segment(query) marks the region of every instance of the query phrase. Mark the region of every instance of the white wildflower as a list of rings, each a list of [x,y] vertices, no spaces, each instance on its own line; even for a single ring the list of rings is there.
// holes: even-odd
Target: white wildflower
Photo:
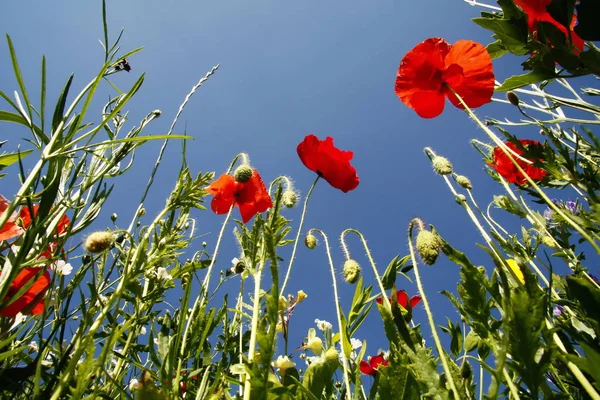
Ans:
[[[173,278],[168,272],[166,268],[162,267],[158,267],[156,273],[157,278],[161,280],[172,280]]]
[[[318,360],[321,357],[315,356],[307,356],[305,359],[307,365],[309,365]]]
[[[142,326],[140,330],[140,335],[144,335],[148,332],[147,331],[146,327]]]
[[[140,383],[139,382],[136,378],[133,378],[129,383],[128,388],[129,386],[129,390],[133,392],[133,391],[138,389],[140,387]]]
[[[36,341],[31,341],[28,346],[29,352],[31,353],[38,352],[39,348],[39,347]]]
[[[317,328],[323,332],[324,332],[327,330],[331,330],[332,328],[332,324],[327,321],[318,319],[315,319],[315,323],[317,326]]]
[[[59,260],[52,264],[51,268],[55,274],[62,276],[66,276],[70,275],[73,269],[72,264],[68,263],[63,260]]]

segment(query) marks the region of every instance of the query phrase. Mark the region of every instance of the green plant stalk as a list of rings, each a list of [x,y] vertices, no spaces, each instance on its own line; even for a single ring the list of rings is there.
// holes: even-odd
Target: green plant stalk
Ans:
[[[227,225],[233,209],[233,203],[221,227],[212,257],[211,262],[207,270],[205,277],[203,281],[201,290],[195,301],[188,319],[188,323],[185,328],[183,335],[182,343],[180,351],[180,355],[185,354],[185,347],[189,330],[195,317],[195,315],[201,302],[204,304],[208,301],[208,292],[211,275],[224,233],[225,228]]]
[[[417,285],[422,298],[423,303],[428,319],[434,341],[447,379],[449,383],[455,399],[460,399],[460,392],[458,391],[449,367],[446,357],[445,352],[438,335],[435,323],[420,276],[418,264],[415,254],[413,243],[413,237],[412,233],[415,222],[419,225],[423,223],[417,219],[413,219],[409,225],[409,235],[408,239],[409,250],[415,274]]]
[[[341,309],[339,301],[339,296],[337,288],[337,282],[334,265],[332,259],[327,236],[321,230],[313,228],[311,231],[319,232],[323,238],[325,243],[325,246],[332,277],[334,293],[334,303],[335,301],[337,319],[340,335],[340,342],[342,349],[342,361],[344,382],[346,387],[346,396],[348,400],[351,400],[351,389],[349,380],[348,363],[344,350],[343,339],[344,332],[343,331],[343,326],[341,316]]]
[[[253,299],[253,312],[251,324],[251,335],[249,344],[248,361],[251,364],[254,360],[256,343],[258,334],[258,320],[260,308],[260,299],[261,281],[264,264],[262,260],[256,271],[254,277],[255,283]],[[244,400],[250,400],[251,396],[251,378],[248,372],[246,376],[244,391]]]
[[[295,239],[292,251],[285,278],[283,284],[281,288],[280,293],[284,294],[290,275],[296,252],[298,244],[302,230],[307,209],[308,202],[315,187],[321,176],[317,176],[317,177],[310,188],[306,196],[304,203],[300,221],[298,228],[297,234]]]

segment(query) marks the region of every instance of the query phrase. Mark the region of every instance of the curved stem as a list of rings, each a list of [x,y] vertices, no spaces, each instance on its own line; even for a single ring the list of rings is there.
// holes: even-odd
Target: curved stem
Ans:
[[[432,335],[447,379],[454,394],[455,399],[460,399],[460,394],[456,386],[446,358],[445,352],[438,335],[435,323],[420,276],[418,264],[415,254],[413,243],[413,237],[412,232],[415,223],[422,224],[421,220],[413,219],[409,225],[409,238],[408,242],[410,255],[414,270],[417,286],[419,290],[427,316],[430,327],[432,331]]]
[[[295,241],[293,247],[285,278],[280,292],[281,294],[285,294],[285,290],[291,271],[295,256],[303,225],[307,209],[308,202],[315,187],[320,178],[318,175],[315,181],[314,181],[307,194],[304,203],[300,221]]]
[[[354,229],[350,228],[343,231],[340,237],[340,240],[346,259],[350,259],[350,254],[347,246],[345,242],[345,235],[348,233],[353,233],[357,235],[361,240],[363,244],[367,257],[372,268],[381,292],[383,302],[391,313],[391,304],[386,294],[385,289],[382,282],[376,266],[366,242],[364,236],[358,231]]]
[[[334,265],[332,259],[327,236],[320,230],[314,228],[309,231],[312,231],[320,233],[324,240],[327,255],[332,277],[337,317],[342,351],[342,361],[344,380],[346,388],[346,397],[350,400],[351,398],[351,391],[349,379],[348,362],[344,349],[343,343],[345,335],[343,328],[341,316],[341,309],[339,301],[339,297],[337,287],[337,282]]]

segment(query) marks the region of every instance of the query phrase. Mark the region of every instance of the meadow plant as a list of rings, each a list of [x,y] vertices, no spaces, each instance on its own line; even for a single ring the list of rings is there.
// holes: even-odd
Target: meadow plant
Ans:
[[[381,272],[363,234],[351,227],[340,233],[343,261],[336,260],[328,234],[317,227],[304,228],[309,202],[322,180],[350,196],[360,182],[351,151],[336,148],[332,137],[306,136],[297,147],[298,159],[317,176],[304,197],[300,222],[292,224],[284,214],[303,200],[287,175],[266,183],[244,152],[235,157],[223,175],[191,171],[186,162],[186,136],[173,133],[178,120],[190,98],[218,69],[218,64],[191,88],[166,135],[145,135],[143,130],[162,114],[152,110],[135,126],[129,127],[126,108],[144,81],[143,74],[125,91],[110,81],[113,74],[133,71],[129,63],[140,49],[120,54],[119,38],[110,44],[105,1],[103,5],[104,61],[95,77],[73,96],[72,75],[47,114],[45,58],[41,64],[40,102],[29,97],[10,35],[6,38],[18,89],[12,97],[0,90],[7,111],[0,111],[0,121],[25,126],[24,148],[0,154],[0,169],[19,176],[22,184],[10,200],[0,195],[0,397],[22,399],[103,398],[144,399],[477,399],[600,399],[600,281],[589,271],[600,252],[599,141],[592,130],[600,122],[600,107],[591,102],[600,90],[591,86],[577,89],[574,85],[595,83],[600,73],[600,50],[591,42],[600,39],[590,0],[565,1],[498,0],[497,5],[464,0],[484,10],[473,22],[493,33],[493,41],[486,46],[466,39],[450,44],[441,38],[429,38],[405,54],[396,73],[395,92],[401,101],[425,119],[441,115],[447,100],[478,125],[471,142],[500,191],[487,207],[480,207],[467,171],[455,171],[452,162],[428,147],[424,150],[436,173],[431,179],[441,179],[482,238],[481,248],[489,255],[484,266],[475,265],[466,254],[452,246],[452,232],[441,232],[425,222],[426,215],[406,222],[408,255],[394,257]],[[311,293],[287,291],[300,241],[315,252],[324,251],[331,275],[335,323],[315,319],[315,326],[296,328],[307,332],[304,343],[289,343],[293,313]],[[104,205],[120,176],[129,172],[137,148],[152,140],[164,141],[138,206],[126,228],[117,225],[126,216],[111,214],[112,227],[98,228]],[[460,321],[434,319],[421,271],[423,263],[433,269],[443,256],[460,268],[460,280],[443,292],[460,315]],[[180,174],[167,191],[164,207],[153,216],[146,216],[145,201],[170,140],[183,142]],[[199,242],[191,210],[204,210],[208,198],[211,211],[224,217],[212,247]],[[355,338],[360,327],[375,308],[390,346],[367,353],[368,341]],[[510,53],[529,58],[522,64],[526,73],[497,82],[492,60]],[[518,110],[521,120],[480,118],[474,110],[493,101]],[[95,117],[89,116],[99,85],[108,85],[115,93]],[[361,266],[350,254],[350,237],[357,237],[369,263]],[[337,289],[340,284],[355,285],[349,309],[342,307]],[[240,253],[221,256],[221,245],[232,230]],[[225,281],[239,279],[239,292],[233,303],[221,289]],[[216,257],[233,258],[228,270],[216,273]],[[530,137],[522,139],[509,131],[516,127],[529,127]],[[426,313],[427,327],[413,323],[414,313]],[[418,292],[409,294],[403,288],[414,278]],[[508,229],[515,219],[522,225],[516,233]],[[165,308],[166,299],[178,298],[179,303]],[[568,192],[569,200],[555,199],[563,191]],[[567,267],[567,275],[554,272]]]

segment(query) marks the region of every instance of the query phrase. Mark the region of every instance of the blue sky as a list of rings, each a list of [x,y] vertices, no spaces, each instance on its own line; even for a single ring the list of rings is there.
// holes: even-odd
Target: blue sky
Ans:
[[[280,175],[291,176],[301,194],[305,194],[315,177],[297,158],[296,146],[308,133],[334,137],[337,147],[355,152],[353,163],[362,181],[356,190],[345,194],[321,182],[313,194],[304,228],[323,228],[332,243],[334,260],[341,273],[343,257],[337,238],[343,229],[352,227],[361,231],[366,237],[381,273],[395,254],[407,254],[407,225],[416,215],[435,226],[449,242],[479,263],[491,267],[490,261],[474,243],[482,241],[467,216],[456,203],[441,178],[435,176],[422,148],[429,146],[452,161],[456,172],[469,176],[480,204],[485,204],[502,189],[486,173],[480,156],[468,143],[474,137],[487,140],[465,114],[448,103],[442,116],[424,121],[397,99],[393,88],[396,71],[403,54],[428,37],[442,37],[451,43],[463,38],[490,43],[490,34],[469,21],[481,11],[458,0],[378,1],[219,1],[215,2],[138,0],[134,1],[108,1],[108,21],[111,38],[115,38],[121,26],[126,28],[120,45],[124,52],[143,45],[145,49],[129,60],[133,71],[114,75],[113,81],[123,89],[130,87],[143,71],[147,74],[141,90],[129,104],[129,128],[154,109],[161,109],[162,117],[146,129],[149,134],[165,133],[188,90],[218,62],[222,67],[192,98],[175,131],[196,137],[188,143],[188,162],[193,172],[224,172],[234,155],[246,151],[266,182]],[[11,35],[29,91],[39,93],[40,56],[47,55],[48,99],[55,99],[70,73],[75,72],[74,88],[79,89],[96,74],[103,61],[100,1],[63,1],[49,3],[26,0],[11,3],[0,16],[2,31]],[[326,256],[321,245],[314,252],[300,246],[289,290],[303,289],[310,297],[294,313],[292,329],[300,341],[316,317],[334,322],[335,311]],[[109,215],[119,213],[121,227],[126,227],[147,180],[160,144],[148,143],[139,150],[134,168],[115,182],[115,190],[96,226],[99,230],[111,225]],[[443,257],[432,267],[422,268],[424,282],[438,324],[445,324],[445,314],[455,321],[460,319],[440,290],[455,291],[459,268]],[[173,185],[180,163],[180,143],[171,142],[146,206],[149,215],[161,208]],[[196,210],[198,234],[212,249],[223,217]],[[374,311],[357,337],[369,340],[369,354],[386,345],[379,317]],[[5,44],[0,50],[0,88],[8,94],[17,89]],[[238,255],[232,233],[226,234],[218,267],[224,268]],[[363,265],[367,283],[375,283],[358,239],[351,239],[350,248],[354,258]],[[26,132],[6,123],[0,124],[0,137],[15,146]],[[517,59],[494,61],[498,81],[518,71]],[[517,115],[513,109],[490,103],[476,112],[481,116]],[[15,168],[2,181],[2,194],[10,198],[18,187]],[[415,321],[422,324],[428,343],[433,345],[422,308],[414,312]],[[354,287],[341,284],[342,305],[349,305]],[[286,213],[295,231],[301,211],[299,207]],[[514,132],[521,137],[541,140],[535,130],[522,129]],[[109,92],[106,86],[95,101],[96,117]],[[398,279],[399,286],[414,295],[417,285]],[[227,286],[227,290],[237,291],[237,281]]]

